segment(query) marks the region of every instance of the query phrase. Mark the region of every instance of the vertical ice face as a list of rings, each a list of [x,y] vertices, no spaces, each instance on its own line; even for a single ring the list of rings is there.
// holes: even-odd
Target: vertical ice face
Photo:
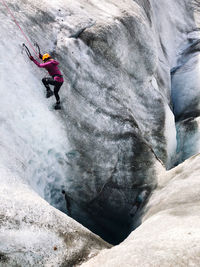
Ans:
[[[196,34],[190,34],[190,43],[186,49],[184,49],[180,55],[177,68],[174,69],[172,73],[172,97],[174,109],[174,113],[176,118],[177,138],[177,147],[176,164],[180,163],[191,156],[200,152],[199,141],[199,126],[200,104],[200,83],[199,76],[200,70],[199,51],[200,49],[198,35]]]
[[[160,75],[157,80],[160,87],[160,81],[171,95],[172,100],[170,107],[174,114],[176,122],[177,134],[177,155],[173,158],[172,165],[177,164],[189,157],[199,152],[199,144],[198,123],[197,123],[199,115],[199,35],[199,20],[198,16],[199,12],[199,5],[197,1],[178,1],[175,3],[172,1],[152,1],[153,13],[156,14],[154,23],[158,32],[157,39],[159,36],[159,50],[164,52],[159,54],[164,56],[159,56],[159,66],[158,70]],[[170,82],[167,84],[165,79],[165,83],[163,83],[163,77],[167,75],[166,71],[168,67],[172,69],[171,76],[171,86],[169,86]],[[174,128],[171,124],[171,129]],[[172,132],[170,129],[170,135]]]
[[[188,56],[183,54],[182,58],[183,62],[181,65],[181,62],[179,66],[172,75],[172,97],[174,104],[174,112],[177,120],[191,116],[196,116],[200,108],[199,100],[200,90],[200,58],[198,50],[196,51],[192,51]],[[199,44],[197,44],[196,49],[200,48]],[[185,58],[185,63],[184,61]]]
[[[165,127],[165,134],[167,147],[168,161],[166,165],[167,169],[169,169],[174,166],[174,162],[176,157],[176,151],[177,145],[176,134],[175,119],[174,115],[168,105],[165,106],[166,113],[165,111],[166,116]]]
[[[51,110],[54,99],[45,99],[44,89],[40,81],[44,74],[24,54],[20,54],[20,44],[25,41],[19,30],[6,13],[6,9],[2,6],[0,16],[3,23],[1,33],[5,38],[0,39],[1,59],[1,99],[0,97],[2,139],[0,145],[3,156],[0,162],[22,177],[38,193],[56,207],[65,211],[65,199],[60,190],[64,189],[71,202],[72,216],[98,233],[113,241],[117,232],[117,242],[125,237],[130,231],[133,219],[130,212],[141,189],[146,184],[149,192],[155,187],[159,161],[163,162],[167,167],[171,166],[176,143],[175,123],[171,109],[171,91],[170,70],[178,61],[178,55],[181,45],[185,47],[188,42],[186,32],[190,32],[195,26],[193,14],[187,1],[134,1],[126,0],[117,4],[113,1],[75,1],[44,1],[8,1],[21,26],[32,42],[38,40],[43,52],[48,52],[59,60],[66,81],[60,92],[63,103],[63,113],[56,113]],[[181,97],[178,98],[182,106]],[[178,87],[173,92],[178,92]]]
[[[0,86],[1,96],[0,102],[1,110],[0,114],[1,140],[0,144],[1,154],[1,163],[10,168],[13,172],[23,177],[24,181],[30,184],[35,191],[41,196],[57,207],[62,209],[62,199],[64,208],[65,205],[60,189],[66,185],[66,177],[67,167],[65,154],[69,149],[67,132],[59,113],[54,113],[51,107],[55,102],[53,96],[50,100],[45,99],[45,92],[40,80],[45,73],[44,71],[39,72],[26,55],[21,53],[21,45],[24,40],[19,30],[12,20],[12,18],[6,14],[6,9],[1,5],[1,21],[4,21],[1,28],[1,39],[0,43],[1,59],[0,71],[1,75],[1,88]],[[20,20],[22,29],[26,30],[25,24]],[[16,9],[11,5],[14,11]]]

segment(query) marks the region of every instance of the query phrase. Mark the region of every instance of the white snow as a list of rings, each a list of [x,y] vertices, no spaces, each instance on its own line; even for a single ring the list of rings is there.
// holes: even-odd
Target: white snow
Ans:
[[[168,158],[167,167],[168,169],[172,167],[174,163],[174,159],[176,154],[177,141],[176,140],[176,131],[174,115],[168,105],[165,105],[165,117],[166,115],[165,122],[165,135],[167,147]]]

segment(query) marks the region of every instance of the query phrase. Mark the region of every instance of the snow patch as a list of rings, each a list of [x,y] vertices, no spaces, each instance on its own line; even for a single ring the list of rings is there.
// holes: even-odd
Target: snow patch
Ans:
[[[166,116],[165,123],[165,135],[167,146],[167,155],[168,153],[167,169],[171,168],[173,166],[175,154],[176,154],[176,148],[177,144],[176,137],[176,132],[175,121],[174,116],[171,110],[168,105],[165,105],[165,112]]]

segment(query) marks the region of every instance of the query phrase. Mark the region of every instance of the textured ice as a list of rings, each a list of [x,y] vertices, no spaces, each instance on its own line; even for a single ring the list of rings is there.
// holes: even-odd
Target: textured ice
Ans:
[[[75,248],[76,264],[80,255],[81,260],[107,246],[95,236],[62,213],[54,209],[51,205],[67,213],[65,199],[61,192],[65,190],[71,202],[72,217],[113,243],[121,242],[131,231],[136,219],[130,214],[142,190],[153,191],[160,176],[161,169],[160,162],[168,168],[194,154],[199,152],[199,91],[198,69],[199,63],[198,48],[199,17],[198,1],[153,1],[135,1],[127,0],[117,3],[113,0],[47,1],[25,1],[9,0],[8,3],[21,26],[32,42],[37,41],[44,52],[48,52],[60,62],[65,81],[60,93],[62,101],[63,112],[52,111],[55,98],[45,99],[45,92],[40,80],[46,73],[30,62],[25,53],[21,54],[21,45],[25,40],[2,4],[0,6],[1,33],[0,46],[0,77],[1,81],[0,116],[0,129],[1,203],[1,238],[5,240],[1,257],[10,264],[37,265],[38,261],[42,264],[53,264],[57,265],[67,263],[73,265],[73,245]],[[70,242],[66,241],[67,236],[73,227],[81,231],[72,234],[71,254],[64,254]],[[56,253],[53,249],[55,241],[61,249],[62,259],[54,257]],[[141,210],[136,210],[136,217],[140,221]],[[70,231],[60,236],[60,228]],[[42,241],[37,246],[34,237],[38,237]],[[18,247],[22,247],[24,241],[25,250],[16,251]],[[41,245],[48,242],[46,251]],[[40,252],[34,258],[35,249]],[[162,195],[169,194],[166,188]],[[177,137],[177,155],[175,155],[176,143]],[[12,246],[10,235],[15,242]],[[177,135],[175,130],[176,119]]]
[[[161,174],[158,180],[158,188],[154,192],[146,208],[145,214],[142,225],[129,235],[127,239],[118,246],[116,246],[110,250],[104,250],[96,257],[81,266],[86,267],[98,267],[103,266],[107,267],[134,266],[162,266],[166,267],[173,266],[198,266],[200,258],[200,249],[199,245],[200,235],[199,227],[200,221],[199,213],[200,191],[199,183],[200,155],[194,156],[177,167],[165,173]]]

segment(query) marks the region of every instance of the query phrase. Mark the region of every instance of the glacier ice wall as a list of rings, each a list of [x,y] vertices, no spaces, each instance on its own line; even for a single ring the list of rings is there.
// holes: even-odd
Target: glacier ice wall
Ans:
[[[200,258],[200,249],[199,245],[200,235],[199,227],[200,221],[199,213],[200,193],[199,179],[200,159],[200,153],[190,158],[183,163],[169,171],[161,173],[158,179],[158,187],[153,193],[151,198],[145,210],[145,215],[143,218],[143,222],[135,231],[130,234],[128,238],[118,246],[113,247],[109,250],[104,250],[95,257],[80,266],[84,267],[95,267],[104,266],[109,267],[132,266],[151,266],[163,266],[167,267],[172,266],[198,266]]]
[[[8,15],[6,9],[1,5],[1,18],[3,22],[1,31],[0,50],[6,52],[1,54],[1,88],[2,96],[0,100],[1,114],[1,163],[16,173],[49,203],[66,212],[65,200],[61,193],[62,188],[66,191],[71,203],[72,211],[71,216],[104,237],[119,242],[131,231],[134,219],[130,214],[139,194],[144,190],[150,193],[156,185],[157,172],[160,168],[160,160],[169,169],[176,160],[176,134],[174,114],[175,118],[184,102],[182,96],[177,96],[179,83],[178,70],[174,72],[172,80],[170,71],[182,63],[180,55],[197,37],[198,23],[195,17],[197,6],[187,1],[122,1],[116,4],[115,1],[45,1],[7,1],[10,7],[32,42],[37,41],[44,52],[49,52],[59,60],[65,77],[65,83],[61,90],[63,105],[63,113],[56,113],[51,110],[54,99],[46,100],[40,80],[45,74],[29,61],[25,55],[20,53],[20,44],[25,41],[19,30]],[[186,141],[178,138],[178,145]]]
[[[0,164],[0,241],[0,266],[12,266],[73,266],[82,262],[91,257],[96,255],[101,249],[110,247],[108,244],[66,215],[53,207],[35,193],[31,187],[27,185],[24,180],[10,169]]]

